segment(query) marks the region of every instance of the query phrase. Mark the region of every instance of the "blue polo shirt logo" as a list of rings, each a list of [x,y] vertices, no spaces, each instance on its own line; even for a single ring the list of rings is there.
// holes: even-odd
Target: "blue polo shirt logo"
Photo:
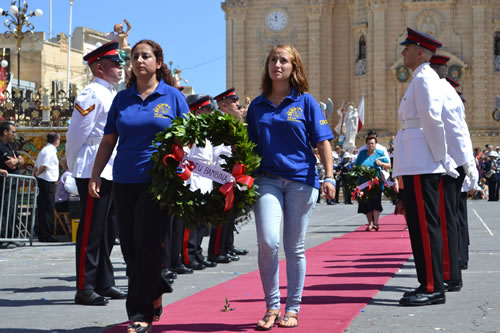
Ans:
[[[293,107],[287,110],[287,121],[294,121],[298,122],[300,121],[296,118],[301,118],[303,114],[303,112],[302,108],[298,107]]]
[[[156,107],[154,109],[154,117],[159,118],[167,118],[168,113],[170,112],[171,108],[168,104],[164,103],[163,103],[156,105]]]
[[[328,125],[328,121],[326,120],[320,120],[320,125]]]

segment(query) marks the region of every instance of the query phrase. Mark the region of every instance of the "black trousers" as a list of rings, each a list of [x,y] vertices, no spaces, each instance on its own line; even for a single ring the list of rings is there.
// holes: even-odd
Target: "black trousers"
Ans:
[[[494,174],[494,175],[487,179],[488,188],[489,196],[488,201],[497,201],[499,200],[498,185],[498,180],[496,174]]]
[[[467,192],[461,192],[459,199],[458,212],[459,221],[458,225],[459,245],[459,265],[462,266],[468,265],[469,255],[469,246],[470,242],[469,237],[468,221],[467,200]]]
[[[128,318],[133,321],[152,322],[153,318],[153,301],[170,289],[167,284],[161,277],[162,262],[167,229],[172,218],[156,203],[149,189],[151,183],[125,184],[114,183],[113,191],[118,222],[121,248],[127,265],[128,283],[128,295],[126,303]]]
[[[88,193],[88,185],[89,179],[76,178],[76,182],[80,198],[81,212],[80,221],[78,227],[76,241],[76,258],[77,290],[94,290],[101,291],[115,285],[113,268],[110,256],[118,230],[117,223],[113,212],[112,182],[101,178],[100,199],[90,197]]]
[[[443,283],[442,237],[441,232],[439,209],[439,186],[441,174],[424,174],[420,175],[403,176],[405,191],[406,216],[418,280],[421,288],[427,292],[444,292]]]
[[[41,178],[37,178],[39,193],[37,199],[37,205],[38,217],[37,221],[36,228],[38,239],[42,241],[52,237],[52,231],[55,218],[54,210],[55,208],[55,197],[56,183],[47,181]]]
[[[460,176],[456,179],[447,175],[443,176],[439,185],[440,195],[440,208],[441,230],[443,242],[443,279],[446,281],[460,281],[462,280],[459,262],[459,223],[458,208],[461,189],[465,176],[464,169],[460,167],[456,169]]]
[[[169,222],[166,226],[166,230],[164,246],[164,256],[162,268],[166,268],[170,269],[172,268],[179,267],[182,263],[182,251],[184,231],[184,224],[183,220],[177,217],[172,217]]]

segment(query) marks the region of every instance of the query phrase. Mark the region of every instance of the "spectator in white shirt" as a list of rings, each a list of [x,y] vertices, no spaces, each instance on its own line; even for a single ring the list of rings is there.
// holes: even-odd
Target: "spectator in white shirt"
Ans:
[[[37,179],[39,190],[39,194],[37,199],[38,215],[36,226],[38,240],[42,242],[56,242],[57,240],[51,235],[52,226],[54,221],[55,197],[56,184],[59,177],[59,161],[57,155],[57,148],[60,143],[60,135],[55,132],[51,132],[46,135],[48,143],[40,152],[35,163],[34,175]]]

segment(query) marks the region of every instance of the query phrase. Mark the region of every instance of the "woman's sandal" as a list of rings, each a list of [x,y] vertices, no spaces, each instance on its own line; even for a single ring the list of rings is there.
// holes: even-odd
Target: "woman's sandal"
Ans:
[[[379,226],[377,225],[375,225],[374,224],[373,229],[378,232],[379,230]]]
[[[136,322],[129,324],[127,327],[127,333],[150,333],[152,330],[152,323],[140,322]],[[146,326],[140,325],[142,324],[146,324]]]
[[[370,231],[374,229],[374,225],[370,224],[366,227],[365,231]]]
[[[298,327],[298,314],[296,313],[291,312],[287,312],[283,317],[282,321],[279,323],[279,327],[284,328],[293,328]],[[286,323],[291,319],[295,319],[296,323],[295,325],[288,325],[284,324]]]
[[[162,296],[161,296],[153,302],[154,311],[153,314],[153,321],[155,322],[160,320],[162,313],[163,309],[161,301],[162,301]]]
[[[257,330],[264,331],[271,330],[275,324],[281,320],[280,310],[276,313],[273,313],[272,310],[268,310],[262,320],[258,322],[255,329]],[[271,317],[275,317],[273,322],[272,322],[271,326],[263,326],[266,324],[273,318]],[[263,325],[259,325],[261,321],[263,321]]]

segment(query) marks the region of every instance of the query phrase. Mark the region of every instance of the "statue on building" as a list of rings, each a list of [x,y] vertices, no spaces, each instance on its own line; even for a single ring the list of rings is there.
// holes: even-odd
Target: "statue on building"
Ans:
[[[178,68],[177,67],[174,71],[174,79],[176,87],[180,87],[181,85],[181,81],[183,81],[187,84],[189,82],[180,76],[180,75],[182,71]]]
[[[429,15],[428,15],[425,17],[425,21],[422,25],[422,32],[423,32],[430,35],[435,37],[437,33],[437,26],[434,21],[432,17]]]
[[[127,26],[127,31],[123,31],[123,24],[119,23],[115,24],[114,26],[114,30],[115,31],[110,34],[111,39],[114,40],[118,41],[120,49],[126,51],[128,54],[131,50],[131,48],[128,43],[128,35],[132,27],[129,22],[125,19],[124,18],[124,22]]]

